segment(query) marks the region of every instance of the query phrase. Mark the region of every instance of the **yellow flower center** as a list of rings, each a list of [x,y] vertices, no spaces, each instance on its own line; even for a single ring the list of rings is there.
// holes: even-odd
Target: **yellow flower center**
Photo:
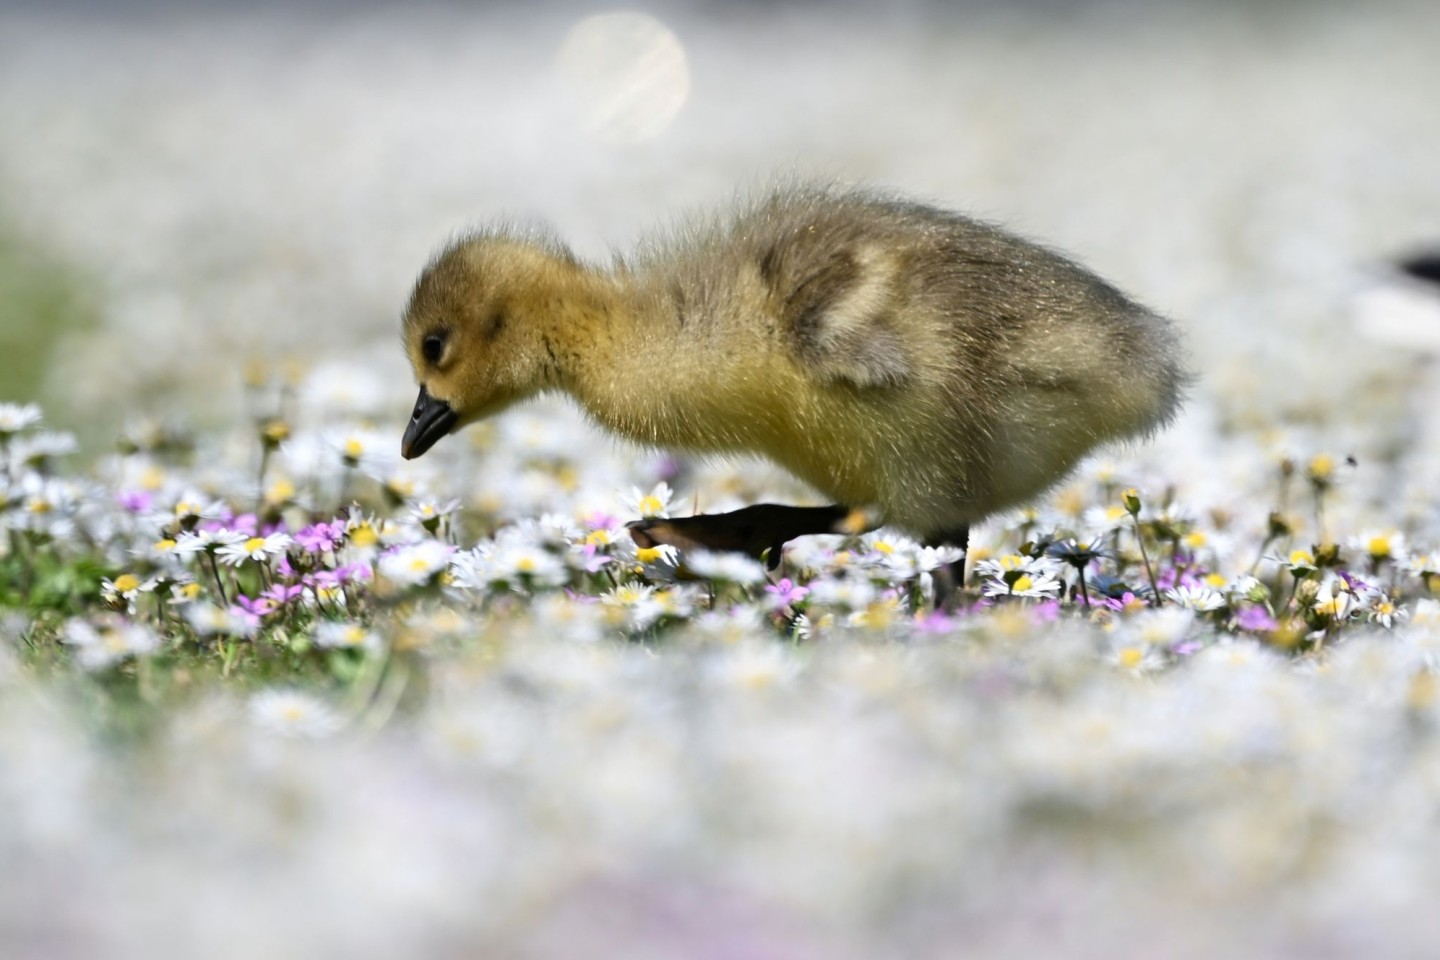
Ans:
[[[532,573],[536,568],[536,562],[534,558],[529,556],[523,556],[517,561],[516,566],[517,571],[523,573]]]
[[[1208,542],[1208,538],[1206,534],[1200,531],[1193,531],[1185,536],[1183,541],[1187,547],[1198,549],[1205,546]]]
[[[586,544],[597,548],[609,545],[612,541],[612,537],[607,529],[602,528],[594,530],[587,534],[585,540]]]
[[[29,501],[27,506],[30,512],[36,514],[46,514],[50,512],[54,509],[54,505],[49,501],[42,498],[36,498]]]
[[[1135,647],[1128,647],[1119,652],[1119,661],[1120,665],[1128,669],[1133,669],[1139,666],[1143,659],[1144,652],[1141,648]]]
[[[1290,566],[1313,566],[1315,561],[1313,556],[1309,551],[1303,550],[1294,550],[1289,557]]]
[[[874,549],[878,552],[885,555],[890,555],[894,553],[894,546],[886,541],[880,540],[876,540],[873,544]]]
[[[346,458],[354,460],[360,459],[364,453],[364,446],[358,439],[350,438],[345,441],[343,451]]]
[[[266,545],[265,538],[253,537],[246,540],[243,546],[244,550],[247,554],[252,554],[263,549]]]
[[[414,572],[421,573],[428,571],[430,564],[424,557],[414,557],[409,565],[410,569]]]
[[[350,534],[351,544],[362,547],[370,547],[378,543],[378,535],[370,524],[365,523],[356,527]]]
[[[1226,579],[1222,574],[1216,573],[1208,574],[1204,579],[1204,583],[1209,586],[1218,589],[1223,589],[1226,585]]]
[[[140,580],[135,575],[126,573],[119,576],[114,580],[114,587],[117,592],[122,593],[127,593],[138,589],[140,585]]]
[[[649,517],[661,513],[664,509],[663,503],[656,497],[652,495],[647,495],[639,502],[639,511],[642,517]]]
[[[1434,704],[1440,691],[1435,675],[1428,671],[1420,671],[1413,676],[1407,694],[1407,702],[1410,709],[1420,710],[1428,708]]]
[[[639,561],[643,564],[651,564],[660,561],[664,556],[664,549],[657,547],[655,548],[637,548],[636,554]]]
[[[151,491],[159,490],[164,484],[165,480],[165,474],[159,467],[151,466],[142,474],[138,484],[144,489]]]
[[[1389,557],[1392,552],[1389,536],[1377,536],[1372,538],[1368,541],[1367,550],[1372,557],[1381,558]]]
[[[1014,583],[1012,589],[1015,592],[1023,592],[1031,589],[1034,585],[1033,579],[1028,575],[1021,575]]]
[[[1322,480],[1328,479],[1334,473],[1334,460],[1329,454],[1320,454],[1311,459],[1308,466],[1308,473],[1313,479]]]
[[[266,499],[268,503],[279,504],[287,502],[294,497],[296,490],[294,484],[287,479],[282,479],[277,480],[269,486],[266,492]]]

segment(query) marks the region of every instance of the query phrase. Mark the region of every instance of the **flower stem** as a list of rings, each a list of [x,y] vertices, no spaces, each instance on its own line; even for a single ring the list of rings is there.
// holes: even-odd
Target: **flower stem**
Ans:
[[[206,551],[216,588],[223,605],[228,606],[229,602],[222,582],[215,556],[212,552]]]
[[[1163,606],[1163,598],[1159,592],[1157,583],[1144,542],[1143,532],[1137,516],[1132,516],[1136,529],[1137,541],[1155,601],[1156,606]]]

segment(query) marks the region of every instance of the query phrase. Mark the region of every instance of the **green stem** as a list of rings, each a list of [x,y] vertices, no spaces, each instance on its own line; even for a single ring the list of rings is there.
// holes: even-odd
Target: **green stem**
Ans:
[[[1144,542],[1143,532],[1137,516],[1131,515],[1134,523],[1139,547],[1155,601],[1156,606],[1163,606],[1163,598],[1158,589],[1158,584],[1149,560],[1147,551]]]
[[[213,553],[207,550],[206,555],[209,561],[210,567],[217,591],[224,606],[228,606],[229,602],[220,575],[217,562]]]

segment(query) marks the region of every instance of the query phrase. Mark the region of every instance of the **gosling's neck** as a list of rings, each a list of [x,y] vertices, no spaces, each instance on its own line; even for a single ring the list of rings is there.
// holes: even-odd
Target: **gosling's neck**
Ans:
[[[751,423],[756,417],[724,386],[728,379],[718,366],[727,354],[710,341],[701,317],[681,317],[680,306],[662,278],[620,267],[612,271],[571,263],[557,263],[541,275],[531,297],[541,365],[545,372],[543,387],[568,393],[598,422],[612,431],[642,443],[705,449],[730,449],[746,445],[736,434],[736,423]],[[752,383],[746,400],[755,400]]]
[[[634,435],[622,427],[634,418],[631,408],[637,401],[630,382],[652,348],[657,319],[642,304],[627,276],[553,256],[531,270],[517,291],[511,308],[525,318],[521,326],[529,335],[524,349],[536,374],[536,392],[556,390],[572,395],[594,418],[620,432]]]

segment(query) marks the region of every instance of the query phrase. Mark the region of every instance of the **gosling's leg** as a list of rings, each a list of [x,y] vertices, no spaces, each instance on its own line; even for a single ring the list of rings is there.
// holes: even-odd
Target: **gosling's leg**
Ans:
[[[931,547],[949,546],[958,548],[963,551],[962,557],[950,564],[937,568],[933,573],[935,606],[937,610],[952,611],[958,601],[959,589],[964,584],[966,563],[968,559],[969,526],[965,525],[936,535],[926,540],[925,545]]]
[[[798,507],[771,504],[758,504],[727,513],[663,519],[650,519],[631,522],[627,526],[636,545],[651,548],[663,544],[686,550],[697,548],[744,553],[757,559],[765,558],[771,571],[779,565],[783,544],[796,537],[814,534],[865,532],[845,529],[853,511],[844,506]]]

